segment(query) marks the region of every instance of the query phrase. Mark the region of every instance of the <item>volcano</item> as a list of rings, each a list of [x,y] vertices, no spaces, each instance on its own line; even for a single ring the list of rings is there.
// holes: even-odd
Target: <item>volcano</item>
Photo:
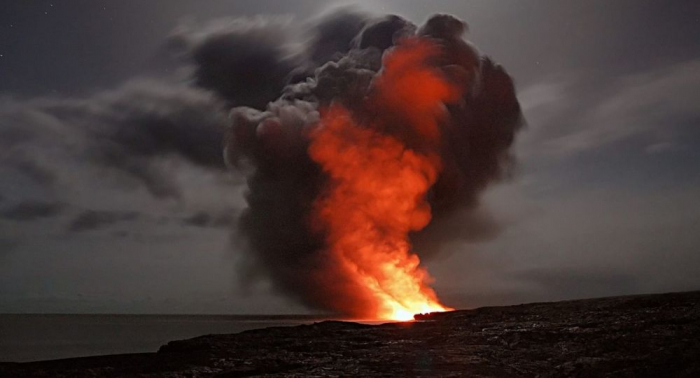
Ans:
[[[367,377],[412,376],[529,377],[698,377],[700,371],[700,292],[632,296],[483,308],[417,316],[417,321],[376,325],[331,321],[293,327],[268,328],[229,335],[209,335],[187,340],[170,342],[155,353],[95,357],[17,364],[0,364],[0,376],[13,377],[185,377],[256,377],[360,376]]]

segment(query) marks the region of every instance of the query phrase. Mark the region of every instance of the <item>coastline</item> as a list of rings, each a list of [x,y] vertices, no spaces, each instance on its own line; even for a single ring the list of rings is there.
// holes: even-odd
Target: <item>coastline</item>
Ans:
[[[491,376],[538,376],[542,377],[623,375],[628,376],[700,376],[700,291],[695,292],[643,295],[482,308],[416,316],[419,321],[376,325],[337,321],[325,321],[307,325],[263,328],[233,334],[211,335],[169,342],[154,353],[125,354],[23,363],[0,363],[0,376],[41,377],[153,376],[157,377],[208,376],[460,376],[482,377]]]

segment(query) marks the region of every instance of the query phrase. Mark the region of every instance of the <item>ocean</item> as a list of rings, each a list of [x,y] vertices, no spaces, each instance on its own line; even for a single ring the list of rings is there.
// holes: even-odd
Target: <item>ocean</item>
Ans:
[[[220,334],[235,333],[247,330],[276,326],[289,326],[312,323],[326,319],[318,316],[251,316],[229,315],[90,315],[0,314],[0,362],[21,362],[112,354],[156,352],[160,346],[170,341],[190,338],[210,334]]]

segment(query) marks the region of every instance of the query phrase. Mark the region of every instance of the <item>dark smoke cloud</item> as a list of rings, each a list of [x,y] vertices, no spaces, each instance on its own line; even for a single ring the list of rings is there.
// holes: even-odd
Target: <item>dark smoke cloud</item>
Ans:
[[[24,200],[0,212],[0,216],[6,220],[19,221],[29,221],[57,216],[64,210],[65,205],[61,203],[36,200]]]
[[[354,47],[361,49],[374,48],[383,51],[393,46],[398,38],[412,34],[415,30],[415,26],[409,21],[395,15],[390,15],[372,20],[361,30],[354,40]]]
[[[140,213],[134,212],[102,211],[88,210],[79,214],[69,225],[68,230],[72,232],[80,232],[96,230],[123,221],[131,221],[137,219]]]
[[[310,41],[306,48],[308,57],[315,66],[320,66],[330,61],[337,60],[343,57],[353,46],[354,40],[359,33],[365,26],[369,19],[369,15],[354,8],[344,8],[336,10],[330,14],[323,17],[316,22],[311,29]]]
[[[286,83],[287,77],[298,64],[289,48],[289,19],[256,17],[251,19],[237,19],[215,22],[202,28],[183,25],[170,36],[170,44],[176,51],[183,54],[195,64],[194,78],[197,86],[214,91],[231,105],[238,106],[264,107],[267,103],[275,99]]]
[[[397,15],[376,18],[340,12],[320,21],[318,33],[337,30],[338,40],[321,37],[311,41],[323,41],[320,48],[313,42],[307,46],[309,59],[296,71],[297,77],[283,90],[278,100],[268,104],[263,111],[241,106],[231,112],[232,126],[227,134],[226,155],[229,162],[248,171],[247,208],[241,216],[237,230],[247,245],[238,248],[242,253],[241,275],[248,284],[258,277],[268,277],[276,289],[315,309],[338,311],[335,295],[343,292],[334,268],[323,254],[323,236],[311,231],[309,218],[312,206],[326,180],[319,167],[309,159],[307,130],[319,120],[319,110],[333,102],[340,102],[359,117],[371,117],[385,109],[374,109],[365,101],[373,80],[381,69],[382,54],[404,37],[413,35],[431,39],[443,47],[443,53],[434,64],[465,91],[459,104],[449,106],[450,120],[444,125],[441,152],[444,168],[430,195],[434,218],[432,225],[413,236],[419,256],[428,257],[438,252],[441,243],[458,239],[475,241],[492,237],[498,233],[498,225],[478,206],[481,193],[492,183],[508,177],[513,161],[510,151],[516,132],[524,123],[512,80],[504,70],[462,38],[468,26],[450,15],[434,15],[420,28]],[[401,133],[401,114],[383,114],[395,124],[387,132]],[[306,78],[301,75],[309,67],[317,67]],[[344,49],[349,39],[350,49]]]

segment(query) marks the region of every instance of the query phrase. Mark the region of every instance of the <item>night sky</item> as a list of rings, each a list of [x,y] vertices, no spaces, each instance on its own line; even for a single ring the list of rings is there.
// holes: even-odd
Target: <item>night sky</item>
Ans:
[[[449,243],[439,257],[427,262],[437,290],[446,305],[464,307],[601,296],[700,289],[700,4],[696,1],[530,1],[526,2],[377,0],[352,2],[289,1],[77,0],[66,2],[9,0],[0,7],[0,312],[199,313],[300,313],[307,309],[271,291],[265,279],[243,288],[236,279],[237,249],[246,246],[231,239],[231,230],[244,206],[245,179],[223,165],[220,132],[228,123],[226,112],[237,93],[253,93],[250,85],[235,90],[231,101],[197,80],[197,63],[190,58],[193,46],[212,32],[245,19],[259,20],[277,31],[285,52],[291,56],[306,40],[308,27],[336,7],[350,5],[375,14],[398,14],[418,24],[434,13],[447,12],[469,23],[468,39],[508,70],[515,80],[527,124],[516,143],[517,168],[512,178],[489,189],[479,210],[493,221],[496,231],[485,240]]]

